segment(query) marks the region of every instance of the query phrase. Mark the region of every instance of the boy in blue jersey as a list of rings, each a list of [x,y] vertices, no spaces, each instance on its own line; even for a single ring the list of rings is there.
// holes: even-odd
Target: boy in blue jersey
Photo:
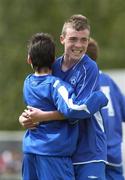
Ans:
[[[87,49],[88,44],[90,35],[90,26],[86,17],[82,15],[73,15],[65,22],[62,31],[60,38],[61,44],[64,45],[64,55],[58,58],[55,62],[53,68],[53,75],[59,77],[65,81],[71,84],[75,91],[76,95],[76,100],[78,101],[91,95],[91,93],[99,89],[98,79],[99,73],[98,69],[97,64],[93,61],[85,54]],[[75,179],[77,180],[96,179],[105,180],[105,165],[107,154],[107,150],[106,137],[102,117],[99,111],[93,115],[89,118],[84,119],[84,121],[79,121],[79,138],[76,150],[72,158],[74,166],[75,174]],[[37,121],[47,119],[52,120],[55,116],[59,119],[59,112],[44,112],[32,107],[29,107],[30,112],[26,110],[20,117],[20,121],[24,127],[28,127],[27,122],[32,124],[32,120],[37,119]]]
[[[106,74],[100,71],[99,81],[100,87],[100,89],[104,92],[108,99],[109,100],[107,106],[102,109],[102,113],[105,125],[107,138],[107,156],[106,175],[106,179],[109,180],[124,180],[123,174],[122,153],[121,149],[122,137],[122,122],[125,122],[125,98],[124,96],[115,82]],[[97,61],[99,51],[99,47],[97,42],[95,40],[91,38],[89,42],[87,50],[87,54],[95,61]]]
[[[106,105],[107,101],[106,97],[101,92],[96,92],[91,96],[78,102],[75,99],[75,94],[73,94],[73,89],[70,85],[55,77],[51,75],[51,66],[54,61],[55,57],[55,46],[53,41],[50,35],[43,33],[38,33],[33,36],[29,42],[28,49],[28,57],[27,61],[33,67],[34,73],[27,76],[24,82],[23,92],[24,100],[27,105],[33,106],[42,110],[48,111],[53,110],[57,110],[62,113],[70,120],[66,121],[58,121],[54,120],[49,122],[41,122],[37,125],[35,129],[28,129],[25,134],[23,140],[23,149],[24,155],[22,172],[24,180],[53,180],[57,179],[68,180],[74,179],[71,157],[76,147],[78,130],[78,127],[76,121],[78,120],[75,118],[84,119],[80,117],[86,118],[91,116],[91,113],[94,113],[103,106]],[[91,103],[97,103],[94,105]]]

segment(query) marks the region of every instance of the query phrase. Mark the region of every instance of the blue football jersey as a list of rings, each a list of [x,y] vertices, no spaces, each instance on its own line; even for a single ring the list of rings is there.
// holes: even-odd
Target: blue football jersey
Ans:
[[[105,161],[106,161],[107,153],[106,136],[104,128],[103,120],[100,112],[99,111],[93,115],[89,118],[84,119],[84,121],[79,121],[79,138],[76,151],[75,152],[72,159],[74,164],[82,164],[90,162]],[[53,75],[59,77],[65,81],[71,84],[75,91],[77,101],[79,101],[82,99],[91,95],[91,93],[99,89],[99,82],[98,84],[99,71],[96,63],[90,59],[87,55],[84,55],[79,61],[79,62],[72,67],[66,71],[62,71],[61,66],[63,60],[63,56],[58,58],[55,62],[53,66]]]
[[[107,74],[101,72],[100,75],[99,81],[101,90],[104,92],[108,99],[109,100],[107,106],[106,106],[102,109],[102,113],[104,120],[107,138],[107,158],[108,164],[116,166],[120,166],[122,162],[121,153],[122,132],[122,122],[125,121],[125,98],[116,84]]]
[[[105,104],[105,96],[99,92],[97,92],[91,96],[87,99],[81,99],[81,103],[77,103],[75,93],[74,95],[72,86],[65,82],[51,75],[38,76],[31,74],[25,79],[24,84],[23,92],[24,96],[24,100],[26,104],[40,109],[46,111],[52,111],[57,110],[62,113],[68,118],[69,118],[69,122],[65,120],[63,121],[58,121],[44,122],[39,124],[36,129],[32,129],[27,130],[23,140],[23,151],[26,153],[33,153],[42,155],[61,156],[71,156],[74,151],[76,147],[77,138],[78,134],[78,126],[76,122],[77,118],[84,119],[80,117],[90,117],[92,113],[96,112],[99,107],[91,105],[93,101],[96,101],[100,108],[100,97],[104,97],[103,99]],[[99,102],[98,100],[99,97]]]

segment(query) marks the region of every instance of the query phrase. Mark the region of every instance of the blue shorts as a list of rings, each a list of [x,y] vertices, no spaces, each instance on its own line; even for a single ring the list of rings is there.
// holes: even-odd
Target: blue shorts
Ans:
[[[91,162],[93,163],[82,164],[74,165],[75,177],[76,180],[106,180],[105,175],[105,163],[101,162]]]
[[[118,167],[106,165],[106,180],[125,180],[125,178],[123,176],[123,171],[122,166]]]
[[[74,172],[72,163],[71,158],[67,157],[57,157],[45,156],[33,154],[24,154],[22,168],[22,174],[23,180],[75,180],[74,176]]]

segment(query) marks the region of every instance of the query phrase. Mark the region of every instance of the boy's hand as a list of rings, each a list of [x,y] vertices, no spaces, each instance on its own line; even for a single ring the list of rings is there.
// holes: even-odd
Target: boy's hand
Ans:
[[[30,111],[25,109],[23,113],[19,116],[19,121],[22,126],[26,128],[32,129],[36,128],[36,126],[37,124],[33,122],[31,118],[28,116],[28,111]]]
[[[44,116],[45,112],[37,108],[31,107],[32,106],[27,106],[27,110],[25,110],[26,115],[27,113],[28,118],[29,118],[33,121],[31,122],[38,123],[44,121]]]

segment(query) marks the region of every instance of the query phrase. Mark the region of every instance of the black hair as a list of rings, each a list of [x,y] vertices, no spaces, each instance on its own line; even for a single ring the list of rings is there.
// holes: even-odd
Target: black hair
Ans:
[[[34,70],[40,72],[41,69],[43,68],[47,68],[51,69],[51,67],[55,59],[55,44],[53,39],[52,36],[47,33],[40,32],[42,33],[37,33],[32,36],[28,44],[28,55],[30,56]]]

